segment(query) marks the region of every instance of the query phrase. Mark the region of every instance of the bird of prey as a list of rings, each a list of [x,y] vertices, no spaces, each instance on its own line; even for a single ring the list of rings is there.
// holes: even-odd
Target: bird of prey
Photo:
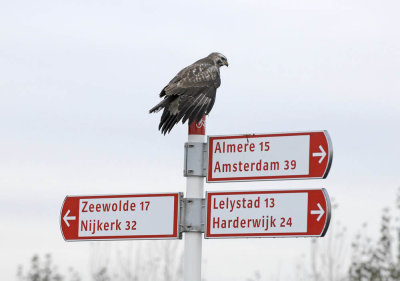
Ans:
[[[183,69],[164,87],[159,95],[163,100],[155,106],[149,112],[151,113],[163,110],[159,126],[159,130],[164,134],[169,133],[174,126],[181,120],[184,124],[188,119],[190,124],[200,121],[203,116],[209,114],[214,104],[216,96],[216,91],[221,83],[219,70],[221,66],[228,66],[228,62],[226,57],[219,53],[212,53],[206,57],[199,60]]]

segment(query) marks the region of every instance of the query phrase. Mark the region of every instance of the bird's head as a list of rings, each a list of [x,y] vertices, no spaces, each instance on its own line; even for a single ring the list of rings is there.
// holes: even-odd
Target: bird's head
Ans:
[[[229,65],[226,57],[220,53],[218,53],[214,52],[216,53],[212,53],[207,57],[211,58],[218,67],[225,66],[223,65],[227,66]]]

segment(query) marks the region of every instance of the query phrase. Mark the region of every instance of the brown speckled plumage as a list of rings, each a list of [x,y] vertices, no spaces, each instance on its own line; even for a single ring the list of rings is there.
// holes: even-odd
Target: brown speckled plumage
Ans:
[[[184,124],[188,119],[190,125],[194,120],[199,121],[203,115],[208,115],[214,105],[216,94],[216,90],[221,84],[219,68],[224,65],[229,66],[226,57],[219,53],[211,53],[210,55],[197,61],[191,65],[181,70],[161,91],[160,96],[163,100],[149,111],[150,113],[157,112],[163,109],[161,118],[159,128],[164,135],[170,132],[174,125],[181,120]]]

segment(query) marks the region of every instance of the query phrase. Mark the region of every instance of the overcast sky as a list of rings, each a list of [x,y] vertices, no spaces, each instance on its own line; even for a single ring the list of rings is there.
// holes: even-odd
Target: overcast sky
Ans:
[[[222,84],[217,93],[217,100],[207,122],[207,135],[328,130],[332,139],[334,151],[331,172],[326,180],[206,184],[206,190],[239,190],[312,187],[324,187],[340,206],[332,216],[347,226],[350,240],[364,221],[369,221],[372,236],[377,230],[382,208],[392,204],[400,181],[399,165],[400,67],[399,2],[394,0],[276,1],[114,1],[0,1],[0,269],[3,280],[14,280],[17,264],[26,264],[33,254],[51,252],[59,264],[76,267],[80,271],[88,271],[90,242],[68,243],[63,241],[59,228],[59,214],[65,195],[177,192],[186,190],[183,175],[183,145],[186,140],[187,125],[177,125],[167,137],[157,131],[160,115],[149,115],[148,110],[158,102],[158,93],[179,70],[214,51],[222,52],[228,59],[230,67],[221,69]],[[309,247],[310,239],[238,239],[210,240],[203,242],[203,257],[207,280],[243,280],[258,268],[265,276],[286,267],[292,269],[294,263]]]

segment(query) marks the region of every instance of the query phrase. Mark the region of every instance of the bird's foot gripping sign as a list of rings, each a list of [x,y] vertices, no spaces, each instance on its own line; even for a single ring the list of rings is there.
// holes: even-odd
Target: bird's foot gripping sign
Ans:
[[[208,192],[206,197],[207,203],[207,220],[205,238],[211,238],[259,237],[297,237],[324,236],[329,226],[331,208],[328,194],[325,189],[316,189],[314,190],[292,190],[270,191],[218,192]]]
[[[325,178],[329,171],[332,159],[332,145],[327,131],[319,131],[315,132],[284,133],[274,134],[253,134],[233,136],[208,136],[208,163],[207,182],[238,181],[269,180],[298,179]]]
[[[61,229],[64,239],[68,241],[83,240],[107,240],[130,239],[167,239],[180,238],[179,229],[179,210],[182,193],[172,193],[170,194],[152,194],[130,195],[86,196],[67,196],[62,207],[61,214]]]

